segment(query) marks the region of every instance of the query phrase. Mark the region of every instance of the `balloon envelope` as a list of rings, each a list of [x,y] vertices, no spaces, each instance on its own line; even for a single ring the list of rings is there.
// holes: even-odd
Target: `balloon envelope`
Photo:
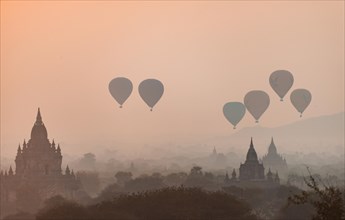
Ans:
[[[309,105],[311,101],[312,97],[311,93],[308,90],[304,89],[296,89],[291,93],[290,98],[291,102],[296,109],[301,115],[299,116],[302,116],[302,114]]]
[[[132,82],[128,79],[124,77],[116,77],[118,78],[114,78],[109,84],[109,90],[112,96],[120,105],[120,108],[128,98],[132,92],[133,88],[133,86]]]
[[[225,117],[234,127],[235,130],[236,126],[241,120],[244,116],[245,114],[246,108],[243,103],[237,102],[227,102],[223,107],[223,113]]]
[[[285,96],[292,86],[294,81],[293,75],[288,71],[284,70],[276,70],[278,71],[274,71],[270,76],[269,81],[272,88],[278,95],[281,99],[282,102],[284,97]]]
[[[158,80],[154,79],[147,79],[143,81],[142,81],[139,86],[139,93],[144,102],[152,109],[162,96],[164,91],[164,87],[162,83]]]
[[[270,103],[270,99],[267,93],[263,91],[259,90],[254,90],[247,93],[244,98],[244,103],[247,109],[250,113],[256,120],[257,123],[259,119],[262,115],[267,109]]]

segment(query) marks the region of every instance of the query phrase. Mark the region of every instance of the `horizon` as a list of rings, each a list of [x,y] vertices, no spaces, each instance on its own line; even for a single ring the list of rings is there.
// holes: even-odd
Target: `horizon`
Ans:
[[[269,137],[269,135],[256,137],[251,135],[252,134],[244,133],[248,136],[248,140],[235,137],[249,130],[260,131],[263,129],[274,129],[288,127],[297,124],[324,118],[341,115],[344,117],[345,112],[340,112],[334,114],[317,116],[306,118],[302,118],[286,124],[275,127],[264,127],[259,124],[252,126],[244,127],[236,130],[236,132],[226,136],[220,136],[210,137],[198,143],[180,143],[176,142],[172,144],[171,142],[153,144],[151,145],[147,143],[138,143],[134,144],[141,153],[145,151],[144,147],[149,146],[148,152],[143,158],[151,160],[158,156],[159,157],[167,157],[171,152],[159,154],[157,155],[151,151],[158,148],[165,148],[170,145],[179,146],[184,149],[189,149],[195,152],[193,148],[204,145],[199,155],[195,155],[194,158],[201,156],[209,154],[214,147],[221,150],[224,153],[230,153],[232,152],[243,156],[247,151],[247,146],[249,146],[249,139],[253,138],[255,149],[260,155],[264,155],[269,145],[271,138],[275,138],[274,136]],[[101,157],[105,152],[114,150],[121,155],[126,155],[125,159],[127,160],[140,159],[139,155],[135,156],[128,154],[128,151],[121,152],[118,148],[112,149],[110,146],[104,145],[100,148],[94,151],[90,148],[84,151],[78,152],[69,151],[68,146],[72,146],[67,142],[63,144],[57,140],[49,136],[49,127],[46,126],[45,122],[44,111],[41,110],[42,120],[46,127],[48,132],[48,139],[52,142],[54,139],[56,144],[60,144],[62,148],[62,155],[66,155],[69,159],[73,158],[76,159],[82,155],[89,152],[97,155]],[[279,150],[281,154],[303,153],[307,154],[314,151],[309,149],[298,149],[286,151],[283,147],[283,151],[279,146]],[[6,159],[14,158],[18,145],[8,148],[12,148],[12,152],[5,154],[1,153],[1,158],[8,158]],[[233,138],[233,140],[228,141],[228,147],[221,144],[211,144],[216,139],[229,139]],[[187,157],[193,158],[189,153],[185,154],[180,150],[171,155],[170,157],[186,156]],[[30,141],[30,134],[28,136],[18,143],[22,146],[23,140]],[[328,152],[326,151],[314,150],[318,154]],[[276,138],[276,142],[281,143],[280,139]],[[235,147],[233,146],[240,143],[240,147]],[[332,152],[336,154],[340,153],[345,153],[343,152]],[[344,132],[344,126],[342,123],[342,129]],[[328,155],[334,155],[330,151]],[[237,139],[243,140],[243,143],[242,143]],[[344,144],[344,141],[338,144]],[[36,119],[31,124],[33,125]],[[67,147],[63,146],[66,144]]]

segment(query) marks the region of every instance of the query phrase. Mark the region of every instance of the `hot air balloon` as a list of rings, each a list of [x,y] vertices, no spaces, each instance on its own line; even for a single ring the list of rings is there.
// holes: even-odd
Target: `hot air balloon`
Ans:
[[[296,109],[300,114],[300,117],[302,117],[302,114],[309,105],[311,101],[312,97],[311,93],[308,90],[304,89],[296,89],[291,93],[290,98],[291,102]]]
[[[244,98],[244,103],[247,109],[250,113],[256,120],[256,123],[258,123],[259,119],[262,115],[267,109],[270,103],[270,99],[267,93],[263,91],[259,90],[254,90],[247,93]]]
[[[124,77],[118,77],[111,80],[111,82],[109,84],[109,90],[113,98],[120,104],[120,108],[122,108],[122,106],[124,103],[128,98],[132,92],[133,88],[133,86],[132,82],[128,79]]]
[[[236,126],[241,120],[244,116],[246,111],[246,107],[240,102],[227,102],[223,107],[223,113],[226,119],[235,127],[232,128],[236,129]]]
[[[278,95],[281,99],[279,100],[283,101],[284,96],[285,96],[292,86],[294,81],[294,77],[293,76],[289,71],[283,70],[276,70],[278,71],[274,71],[270,76],[269,81],[272,88]]]
[[[139,86],[139,93],[144,102],[149,106],[151,111],[152,111],[152,109],[162,96],[164,91],[164,87],[162,83],[158,80],[154,79],[147,79],[143,81],[142,81]]]

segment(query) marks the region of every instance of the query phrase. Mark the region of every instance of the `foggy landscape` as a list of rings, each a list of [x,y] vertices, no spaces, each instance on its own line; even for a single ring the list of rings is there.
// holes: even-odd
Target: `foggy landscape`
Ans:
[[[344,1],[271,2],[263,1],[238,2],[234,1],[133,1],[128,2],[118,1],[1,1],[1,120],[0,219],[5,220],[148,220],[272,220],[329,220],[345,220],[344,71]]]

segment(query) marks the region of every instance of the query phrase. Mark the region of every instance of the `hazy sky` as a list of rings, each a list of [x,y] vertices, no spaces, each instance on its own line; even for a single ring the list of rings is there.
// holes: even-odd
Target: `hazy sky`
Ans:
[[[39,106],[50,138],[64,145],[65,151],[83,152],[101,145],[122,146],[167,143],[196,143],[210,137],[233,134],[234,130],[223,116],[222,108],[225,103],[231,101],[242,101],[245,94],[251,90],[264,90],[270,95],[271,104],[260,120],[260,126],[274,127],[300,120],[299,115],[289,101],[290,92],[297,88],[307,88],[313,95],[312,102],[304,114],[304,118],[336,113],[344,111],[344,1],[266,2],[253,1],[241,2],[120,2],[112,1],[98,2],[36,1],[1,1],[1,145],[3,154],[15,155],[18,143],[29,137]],[[164,82],[165,92],[152,113],[141,99],[137,89],[140,82],[148,78],[155,78]],[[293,73],[296,82],[282,103],[269,85],[269,75],[277,69],[286,69]],[[121,110],[108,92],[108,82],[118,76],[128,77],[134,83],[134,91]],[[238,127],[255,126],[254,120],[248,112]]]

